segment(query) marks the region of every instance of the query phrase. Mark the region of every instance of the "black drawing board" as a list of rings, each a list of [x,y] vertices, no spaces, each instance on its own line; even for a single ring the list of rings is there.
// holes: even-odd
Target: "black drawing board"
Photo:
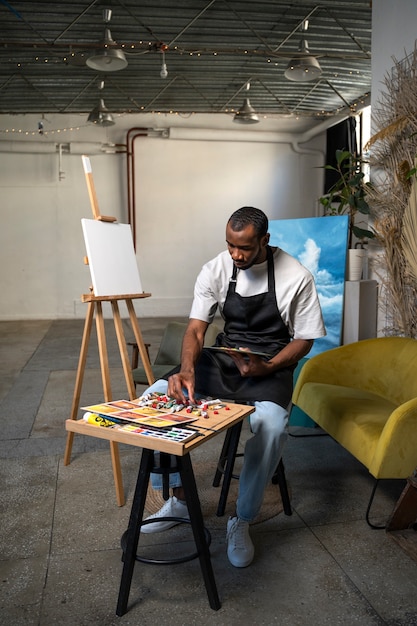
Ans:
[[[104,222],[91,219],[83,219],[81,220],[92,283],[95,296],[133,295],[143,293],[133,242],[132,234],[130,225],[126,224]]]
[[[205,346],[204,349],[220,352],[231,353],[235,352],[241,355],[245,356],[249,356],[250,353],[257,356],[266,357],[269,359],[271,359],[273,355],[264,352],[256,351],[248,349],[248,350],[233,347],[221,346]]]

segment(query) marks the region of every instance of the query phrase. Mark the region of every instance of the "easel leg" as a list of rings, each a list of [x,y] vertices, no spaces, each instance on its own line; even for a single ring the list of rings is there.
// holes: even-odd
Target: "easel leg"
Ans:
[[[150,473],[153,466],[153,451],[144,448],[142,455],[130,516],[127,534],[127,543],[123,558],[124,562],[119,591],[118,601],[116,613],[119,617],[126,613],[131,584],[134,568],[140,532],[140,524],[142,521]]]
[[[115,327],[119,348],[125,378],[130,400],[136,399],[136,393],[130,365],[125,336],[124,334],[123,327],[117,300],[111,300]]]
[[[131,299],[126,299],[126,302],[130,317],[131,323],[135,338],[136,342],[138,346],[140,356],[148,381],[149,385],[152,385],[155,380],[149,360],[148,352],[147,352],[136,315],[134,308],[133,303]]]
[[[96,322],[98,343],[101,369],[103,388],[105,401],[108,402],[112,400],[108,356],[103,314],[101,301],[96,301]],[[118,443],[111,441],[110,445],[113,473],[115,483],[116,495],[118,506],[123,506],[125,502],[122,475],[120,463],[120,459]]]
[[[76,420],[78,411],[83,380],[92,325],[94,314],[94,302],[89,302],[84,328],[81,347],[74,391],[70,419]],[[66,447],[64,455],[64,465],[69,465],[70,461],[74,436],[74,432],[68,432],[67,437]]]
[[[112,396],[110,379],[108,357],[103,314],[102,305],[101,301],[96,301],[96,324],[98,345],[102,380],[105,401],[108,402],[112,400]]]

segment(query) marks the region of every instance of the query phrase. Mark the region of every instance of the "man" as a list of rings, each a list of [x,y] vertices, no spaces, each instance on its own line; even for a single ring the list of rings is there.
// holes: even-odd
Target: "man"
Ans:
[[[313,277],[298,261],[279,248],[269,246],[268,219],[261,210],[251,207],[242,207],[233,213],[226,225],[227,250],[203,266],[195,285],[194,298],[182,346],[181,365],[164,381],[157,381],[148,391],[161,391],[181,402],[211,396],[254,404],[256,410],[250,417],[251,438],[246,442],[235,515],[227,523],[228,559],[236,567],[246,567],[253,561],[254,549],[249,532],[249,523],[259,514],[265,490],[277,467],[287,435],[288,412],[293,388],[293,371],[298,361],[310,351],[315,339],[326,334]],[[161,517],[187,517],[188,513],[179,476],[174,474],[170,483],[174,494],[155,515],[150,516],[155,522],[142,526],[142,532],[159,532],[173,526],[175,522],[157,520]],[[224,331],[217,336],[216,345],[242,348],[241,352],[216,352],[203,349],[205,333],[218,307],[225,322]],[[258,356],[252,352],[262,352],[270,356]],[[157,476],[153,476],[153,486],[157,486]]]

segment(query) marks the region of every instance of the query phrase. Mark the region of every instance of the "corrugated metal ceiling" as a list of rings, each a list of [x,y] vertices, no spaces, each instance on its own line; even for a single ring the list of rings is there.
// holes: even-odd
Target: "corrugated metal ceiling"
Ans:
[[[0,0],[0,113],[88,113],[102,96],[108,109],[115,113],[141,112],[218,113],[239,109],[246,94],[258,113],[268,116],[304,116],[324,119],[346,109],[353,109],[369,95],[371,83],[371,8],[369,0],[324,0],[319,5],[303,0],[296,2],[273,0],[179,0],[175,2],[142,0],[82,1],[41,2],[33,0]],[[124,70],[103,74],[90,69],[84,61],[100,46],[104,33],[103,8],[113,8],[109,26],[113,38],[125,53],[128,64]],[[307,17],[309,21],[307,36],[310,51],[319,61],[323,71],[319,80],[296,83],[285,78],[284,72],[291,57],[297,53],[302,35],[301,26]],[[165,79],[160,76],[164,47],[168,75]],[[250,92],[246,93],[246,83],[250,81]]]

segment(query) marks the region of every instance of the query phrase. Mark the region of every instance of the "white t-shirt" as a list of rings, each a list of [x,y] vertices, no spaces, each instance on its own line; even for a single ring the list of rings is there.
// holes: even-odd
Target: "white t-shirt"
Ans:
[[[274,253],[275,286],[277,305],[283,321],[287,326],[290,336],[294,339],[310,340],[324,336],[326,333],[313,276],[299,261],[278,247]],[[203,266],[197,278],[194,290],[194,298],[189,318],[197,319],[211,323],[218,307],[223,317],[223,308],[233,270],[233,262],[229,252],[225,250]],[[246,270],[237,270],[236,292],[244,297],[264,293],[268,290],[267,261],[254,265]]]

